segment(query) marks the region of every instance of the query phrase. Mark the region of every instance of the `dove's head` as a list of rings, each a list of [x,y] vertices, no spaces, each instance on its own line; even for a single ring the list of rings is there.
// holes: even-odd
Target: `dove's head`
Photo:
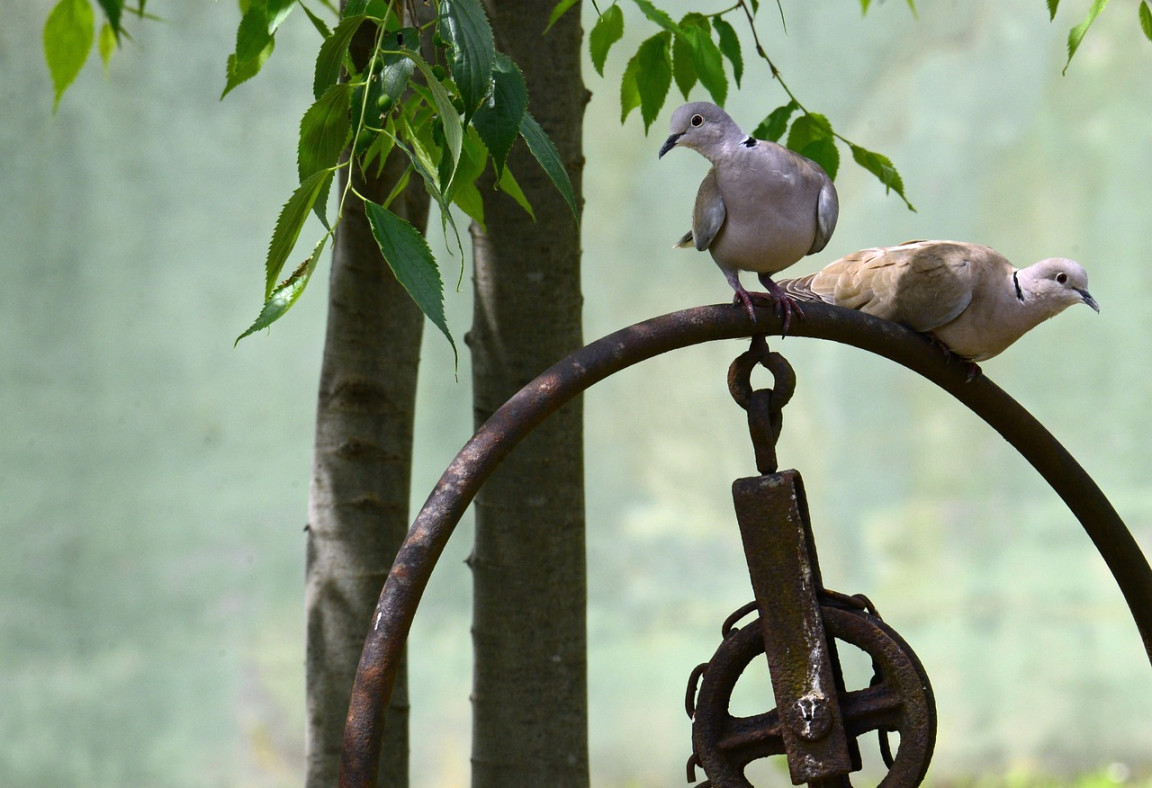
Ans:
[[[671,121],[671,133],[659,151],[659,158],[676,146],[692,148],[708,158],[726,142],[733,144],[741,143],[746,137],[726,112],[714,104],[707,102],[694,102],[679,107],[673,114]]]
[[[1038,262],[1020,271],[1018,277],[1019,288],[1030,297],[1047,304],[1051,310],[1051,314],[1055,314],[1070,306],[1083,302],[1099,313],[1099,305],[1088,291],[1087,274],[1081,265],[1075,261],[1063,258],[1049,258]]]

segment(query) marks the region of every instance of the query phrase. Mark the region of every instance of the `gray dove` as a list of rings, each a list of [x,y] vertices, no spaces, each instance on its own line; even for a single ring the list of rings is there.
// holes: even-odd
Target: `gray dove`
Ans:
[[[818,164],[774,142],[756,139],[744,133],[727,113],[712,103],[699,102],[682,105],[672,115],[670,135],[659,151],[660,158],[677,145],[694,149],[713,164],[699,188],[693,213],[692,230],[676,245],[709,251],[754,322],[753,297],[767,297],[784,317],[783,332],[787,331],[793,310],[802,316],[801,308],[770,277],[808,255],[823,250],[831,237],[838,217],[838,197],[831,180]],[[768,294],[749,294],[740,283],[739,270],[755,271]]]
[[[910,241],[894,247],[866,249],[841,258],[816,273],[779,283],[788,294],[804,300],[817,300],[893,320],[920,332],[928,333],[955,355],[972,363],[995,357],[1035,326],[1075,304],[1084,303],[1099,313],[1099,306],[1087,289],[1087,274],[1079,263],[1065,258],[1048,258],[1018,270],[998,252],[986,246],[961,241]]]

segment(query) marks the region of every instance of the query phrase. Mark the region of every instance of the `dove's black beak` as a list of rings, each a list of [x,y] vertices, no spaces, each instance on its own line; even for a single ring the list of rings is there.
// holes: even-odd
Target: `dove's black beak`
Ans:
[[[658,155],[658,158],[662,158],[668,151],[675,147],[678,141],[683,135],[683,133],[675,133],[670,135],[661,148]]]
[[[1100,308],[1097,302],[1087,290],[1077,289],[1076,290],[1080,295],[1084,303],[1085,303],[1099,314]]]

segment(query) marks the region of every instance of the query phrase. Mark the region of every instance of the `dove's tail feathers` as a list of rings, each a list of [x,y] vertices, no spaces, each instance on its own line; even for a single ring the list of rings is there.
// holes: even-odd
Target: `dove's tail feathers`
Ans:
[[[694,240],[693,233],[690,229],[674,244],[674,248],[694,248]]]
[[[825,301],[825,299],[813,289],[813,281],[818,274],[810,274],[802,277],[781,280],[776,283],[787,295],[795,299],[809,301]]]

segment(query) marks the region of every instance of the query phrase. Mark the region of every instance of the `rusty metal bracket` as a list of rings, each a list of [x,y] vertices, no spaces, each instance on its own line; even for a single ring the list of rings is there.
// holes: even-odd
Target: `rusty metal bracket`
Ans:
[[[544,419],[589,387],[616,372],[660,354],[704,342],[780,332],[782,320],[769,307],[756,308],[756,322],[749,322],[747,312],[727,304],[693,308],[654,318],[620,330],[579,349],[538,376],[496,411],[467,443],[445,471],[416,518],[390,572],[373,617],[353,687],[345,733],[340,783],[344,786],[375,786],[384,716],[397,675],[400,658],[415,612],[433,569],[455,527],[482,484],[507,454]],[[805,304],[805,319],[793,321],[789,336],[818,338],[845,343],[878,354],[908,368],[944,389],[1000,433],[1043,477],[1070,508],[1100,552],[1121,589],[1152,662],[1152,571],[1140,548],[1104,494],[1069,453],[1035,418],[982,374],[968,382],[965,367],[949,362],[919,335],[892,322],[824,304]]]

